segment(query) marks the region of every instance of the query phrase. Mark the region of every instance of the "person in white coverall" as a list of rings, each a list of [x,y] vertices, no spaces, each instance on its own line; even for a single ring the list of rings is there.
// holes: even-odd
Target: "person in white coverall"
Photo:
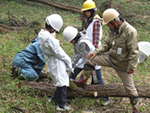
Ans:
[[[49,74],[53,81],[55,86],[57,87],[53,95],[48,101],[49,102],[53,101],[57,103],[57,107],[56,110],[61,111],[67,110],[71,110],[71,108],[70,107],[66,105],[66,87],[70,86],[69,85],[69,77],[67,71],[68,70],[69,72],[72,68],[71,60],[70,58],[61,47],[58,40],[54,37],[51,34],[54,32],[59,32],[61,28],[63,25],[63,21],[60,15],[56,14],[49,15],[46,19],[45,29],[41,29],[41,30],[38,35],[39,39],[39,41],[41,49],[43,52],[48,58],[47,66]]]

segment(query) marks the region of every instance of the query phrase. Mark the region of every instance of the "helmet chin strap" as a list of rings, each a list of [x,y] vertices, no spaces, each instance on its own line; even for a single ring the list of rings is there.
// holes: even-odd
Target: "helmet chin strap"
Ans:
[[[115,30],[114,28],[113,30],[111,29],[112,30],[115,36],[119,34],[119,31],[115,25],[110,22],[111,25],[114,26]]]
[[[54,28],[50,29],[49,30],[50,33],[54,33],[56,31],[53,29]]]
[[[48,28],[47,28],[50,33],[54,33],[56,30],[50,25],[49,24]]]
[[[50,33],[54,33],[56,31],[50,31]]]

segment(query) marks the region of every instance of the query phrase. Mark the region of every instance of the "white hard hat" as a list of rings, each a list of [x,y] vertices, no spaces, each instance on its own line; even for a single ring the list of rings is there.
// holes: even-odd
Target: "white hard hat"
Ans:
[[[56,31],[60,31],[61,27],[62,29],[63,24],[63,20],[60,15],[56,14],[53,14],[51,15],[46,18],[46,22],[47,24],[52,26],[52,29],[53,27]]]
[[[77,28],[70,26],[69,26],[65,28],[63,32],[63,36],[66,42],[70,42],[72,40],[77,36],[78,32]]]

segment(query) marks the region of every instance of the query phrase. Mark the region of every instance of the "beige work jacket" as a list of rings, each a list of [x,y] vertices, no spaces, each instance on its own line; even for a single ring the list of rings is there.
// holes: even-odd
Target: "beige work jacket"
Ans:
[[[125,70],[131,69],[129,70],[135,70],[135,69],[137,66],[138,53],[139,53],[138,45],[137,32],[135,28],[133,27],[128,23],[124,20],[122,21],[124,21],[120,27],[119,29],[119,33],[116,37],[111,30],[109,31],[108,35],[105,39],[103,44],[93,52],[97,53],[95,54],[100,54],[108,52],[108,53],[110,56],[112,63],[116,66]]]

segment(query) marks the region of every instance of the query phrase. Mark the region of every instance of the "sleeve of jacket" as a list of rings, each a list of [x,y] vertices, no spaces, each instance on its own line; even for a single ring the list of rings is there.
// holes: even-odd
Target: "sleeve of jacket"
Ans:
[[[103,53],[108,52],[111,46],[111,45],[110,41],[109,36],[107,36],[104,41],[104,43],[100,45],[97,49],[94,50],[94,53],[99,54],[99,55]]]
[[[131,70],[135,70],[137,66],[137,63],[139,51],[138,44],[137,33],[136,29],[135,31],[131,30],[133,31],[129,31],[127,42],[127,46],[129,51],[129,57],[128,68],[126,69]]]
[[[79,46],[77,51],[75,55],[72,60],[73,67],[82,57],[86,57],[90,51],[90,49],[86,43],[84,42],[82,42]]]
[[[71,70],[72,68],[71,59],[61,47],[60,46],[56,48],[55,47],[54,52],[55,56],[59,59],[63,61],[64,61],[67,66],[68,69],[66,70]]]
[[[53,40],[49,40],[45,42],[45,47],[49,49],[47,50],[57,58],[60,60],[64,61],[67,67],[67,70],[71,70],[72,68],[71,59],[67,54],[61,47],[59,44],[59,41]]]

